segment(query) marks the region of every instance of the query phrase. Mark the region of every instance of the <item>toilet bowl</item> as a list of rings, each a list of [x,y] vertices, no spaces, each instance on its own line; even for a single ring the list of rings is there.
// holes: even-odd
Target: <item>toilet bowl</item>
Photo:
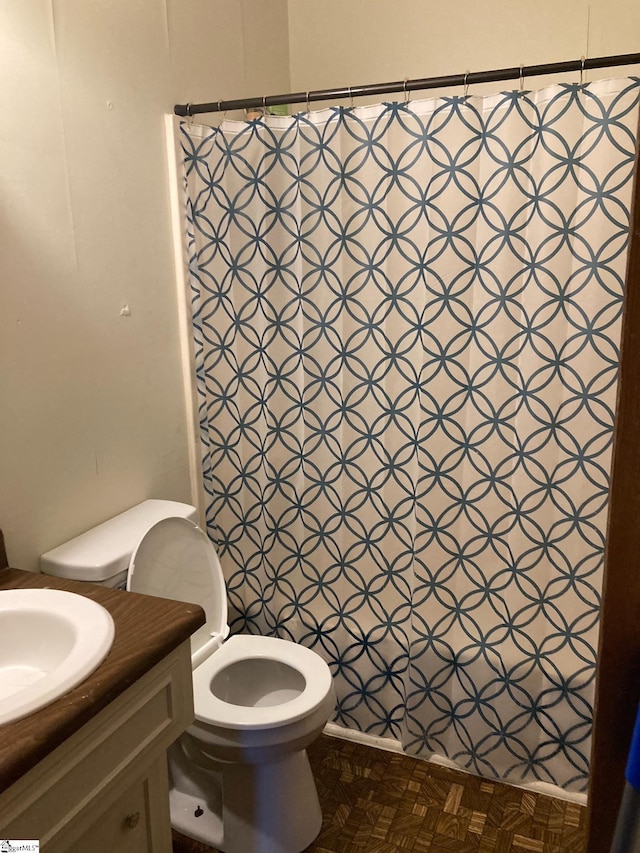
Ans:
[[[193,520],[194,508],[172,502],[148,501],[109,521],[106,533],[97,528],[41,557],[41,569],[47,573],[88,580],[87,565],[102,575],[96,543],[110,540],[110,564],[122,572],[121,560],[114,560],[113,540],[120,535],[120,547],[128,551],[127,590],[201,604],[207,621],[191,638],[195,721],[169,750],[171,820],[175,830],[227,853],[299,853],[312,842],[320,830],[322,815],[305,748],[321,733],[335,706],[331,674],[325,661],[316,653],[291,641],[252,635],[228,637],[226,592],[220,563],[211,542]]]

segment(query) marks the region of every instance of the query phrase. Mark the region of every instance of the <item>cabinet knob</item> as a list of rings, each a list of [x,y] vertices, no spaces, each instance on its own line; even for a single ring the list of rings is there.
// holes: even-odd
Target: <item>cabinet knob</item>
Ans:
[[[124,824],[127,829],[134,829],[138,825],[140,818],[140,812],[136,812],[131,814],[130,814],[125,817]]]

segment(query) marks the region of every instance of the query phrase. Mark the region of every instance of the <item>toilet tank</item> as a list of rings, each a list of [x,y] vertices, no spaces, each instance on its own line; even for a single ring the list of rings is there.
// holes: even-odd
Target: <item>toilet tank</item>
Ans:
[[[58,577],[90,582],[110,587],[125,588],[128,566],[132,554],[142,537],[152,525],[168,517],[183,517],[197,523],[197,513],[195,507],[179,502],[149,499],[49,551],[40,557],[40,572]]]

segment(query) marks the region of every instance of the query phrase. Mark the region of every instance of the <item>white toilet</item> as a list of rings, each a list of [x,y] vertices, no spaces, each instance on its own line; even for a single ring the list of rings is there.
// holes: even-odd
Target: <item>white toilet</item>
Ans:
[[[228,853],[299,853],[317,837],[322,821],[318,797],[305,749],[319,735],[336,705],[328,664],[313,651],[290,641],[252,635],[228,636],[225,583],[215,549],[203,531],[196,525],[194,507],[169,501],[147,501],[41,556],[41,571],[58,576],[122,587],[136,592],[201,604],[208,620],[191,638],[195,721],[169,750],[172,826],[184,834]]]

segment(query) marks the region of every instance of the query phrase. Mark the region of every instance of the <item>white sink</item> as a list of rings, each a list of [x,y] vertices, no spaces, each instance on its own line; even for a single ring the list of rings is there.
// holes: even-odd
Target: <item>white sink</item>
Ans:
[[[17,720],[49,704],[77,685],[93,672],[106,656],[113,642],[115,630],[111,615],[100,605],[90,599],[74,593],[51,589],[0,590],[0,724]]]

